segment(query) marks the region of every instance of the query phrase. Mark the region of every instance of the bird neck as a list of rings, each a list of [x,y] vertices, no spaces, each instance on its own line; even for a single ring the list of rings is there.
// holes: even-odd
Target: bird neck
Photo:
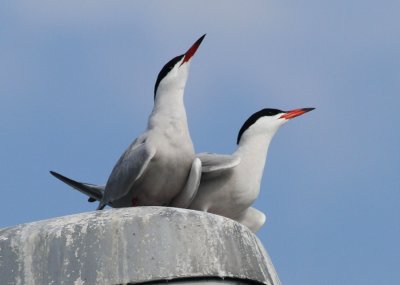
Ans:
[[[183,100],[183,89],[181,90],[173,90],[173,92],[164,92],[156,97],[154,104],[153,110],[149,118],[149,128],[157,128],[168,129],[172,126],[174,130],[178,129],[182,131],[183,130],[188,132],[187,118]]]
[[[240,141],[239,145],[235,153],[237,155],[241,158],[241,165],[251,171],[250,175],[255,175],[261,179],[263,173],[268,151],[269,146],[272,139],[271,135],[262,134],[258,134],[253,136],[243,137]]]

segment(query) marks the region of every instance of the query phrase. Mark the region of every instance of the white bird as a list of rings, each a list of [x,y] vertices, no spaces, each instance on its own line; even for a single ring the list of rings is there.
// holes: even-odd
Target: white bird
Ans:
[[[97,209],[102,209],[107,205],[114,207],[145,206],[160,206],[167,205],[184,208],[188,206],[197,191],[201,175],[201,161],[196,158],[188,127],[186,113],[183,100],[184,90],[188,76],[191,59],[200,45],[205,35],[202,35],[185,54],[175,57],[166,64],[159,73],[154,90],[154,106],[149,118],[147,130],[135,140],[122,155],[114,167],[105,186],[100,186],[75,181],[55,172],[51,171],[54,176],[90,197],[89,201],[99,200],[100,204]]]
[[[232,155],[223,155],[211,153],[201,153],[196,156],[200,158],[202,165],[202,175],[200,185],[196,195],[188,209],[204,211],[224,216],[240,222],[256,233],[265,222],[266,217],[263,213],[251,206],[259,194],[261,182],[267,155],[269,145],[274,135],[278,129],[290,119],[301,115],[314,109],[315,108],[304,108],[287,111],[283,111],[275,109],[263,109],[250,116],[243,125],[239,132],[237,140],[238,147]]]

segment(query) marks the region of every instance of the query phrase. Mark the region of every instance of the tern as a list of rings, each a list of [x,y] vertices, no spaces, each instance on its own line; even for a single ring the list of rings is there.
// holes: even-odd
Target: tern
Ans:
[[[89,201],[100,201],[97,209],[101,210],[107,205],[112,207],[149,206],[170,206],[184,208],[188,207],[197,191],[201,175],[201,159],[196,158],[189,131],[183,97],[192,57],[196,52],[205,36],[204,34],[191,46],[187,52],[172,59],[161,70],[156,81],[154,91],[154,107],[149,117],[147,130],[136,139],[126,150],[117,162],[112,171],[105,186],[100,186],[75,181],[53,171],[49,171],[52,175],[85,194],[89,196]]]
[[[232,155],[224,155],[212,153],[201,153],[196,156],[202,161],[202,173],[200,185],[196,195],[189,207],[191,209],[213,213],[233,219],[245,225],[254,233],[258,231],[265,222],[266,218],[264,214],[251,206],[257,197],[259,192],[268,150],[271,141],[277,130],[289,120],[310,111],[315,108],[306,108],[287,111],[266,108],[259,111],[250,116],[245,122],[238,133],[237,142],[238,147]]]

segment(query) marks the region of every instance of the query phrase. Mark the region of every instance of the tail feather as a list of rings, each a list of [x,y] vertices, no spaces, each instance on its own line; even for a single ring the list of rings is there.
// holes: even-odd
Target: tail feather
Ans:
[[[60,180],[89,197],[88,202],[92,202],[96,200],[101,201],[104,192],[105,186],[100,186],[92,184],[75,181],[60,174],[56,172],[52,171],[49,172],[55,177]]]

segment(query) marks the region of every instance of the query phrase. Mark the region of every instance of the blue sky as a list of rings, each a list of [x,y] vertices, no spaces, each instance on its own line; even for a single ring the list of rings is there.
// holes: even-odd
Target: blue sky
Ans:
[[[36,1],[3,1],[0,5],[0,178],[3,201],[0,210],[0,227],[93,210],[97,205],[87,203],[85,198],[49,175],[48,170],[55,170],[78,180],[100,184],[105,182],[116,160],[131,141],[144,130],[152,107],[154,82],[161,67],[171,58],[182,53],[202,34],[208,33],[192,63],[185,99],[192,139],[198,152],[206,151],[229,153],[234,150],[237,133],[246,118],[263,107],[286,109],[314,106],[318,109],[286,124],[277,134],[271,144],[260,195],[254,206],[267,214],[267,222],[258,235],[267,249],[284,284],[308,285],[333,284],[400,284],[398,269],[400,257],[400,184],[399,179],[400,161],[399,144],[400,67],[399,1],[315,1],[203,1],[198,4],[185,1]]]

